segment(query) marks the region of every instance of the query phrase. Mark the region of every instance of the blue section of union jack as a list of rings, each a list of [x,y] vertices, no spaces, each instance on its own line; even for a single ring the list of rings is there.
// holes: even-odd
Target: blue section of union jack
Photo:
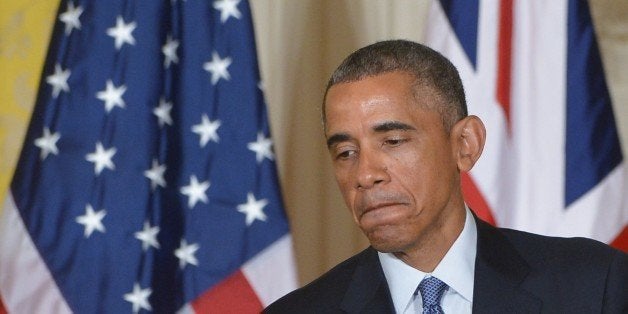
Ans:
[[[448,18],[450,23],[471,63],[475,67],[477,64],[477,47],[478,25],[479,1],[477,0],[460,1],[450,0],[439,0],[444,11]]]
[[[569,0],[568,17],[567,78],[567,119],[566,123],[567,133],[565,153],[566,157],[565,184],[565,206],[567,207],[598,184],[615,168],[621,163],[623,158],[608,90],[587,1]]]

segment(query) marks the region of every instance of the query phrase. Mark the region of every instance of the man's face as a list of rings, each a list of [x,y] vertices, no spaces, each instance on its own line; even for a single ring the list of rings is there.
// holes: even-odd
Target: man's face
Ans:
[[[451,213],[463,206],[459,192],[459,179],[454,142],[444,128],[438,111],[425,109],[433,108],[441,101],[430,87],[419,87],[418,96],[413,97],[412,76],[402,72],[392,72],[349,83],[338,84],[329,89],[326,100],[326,123],[325,132],[336,178],[345,201],[352,213],[354,220],[367,236],[373,247],[384,252],[401,252],[420,247],[425,243],[439,236]]]

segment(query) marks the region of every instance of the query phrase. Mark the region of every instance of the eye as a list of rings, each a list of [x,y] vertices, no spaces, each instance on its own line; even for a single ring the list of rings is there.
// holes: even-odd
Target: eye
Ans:
[[[350,158],[356,154],[356,151],[354,150],[342,150],[344,151],[340,151],[336,156],[336,159],[341,160],[345,160]]]
[[[391,138],[384,140],[384,144],[382,145],[395,147],[407,142],[407,139],[403,138]]]

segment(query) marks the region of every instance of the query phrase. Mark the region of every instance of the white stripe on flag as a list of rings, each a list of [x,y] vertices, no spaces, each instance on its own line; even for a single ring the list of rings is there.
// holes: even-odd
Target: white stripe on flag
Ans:
[[[628,223],[628,200],[626,192],[626,187],[628,187],[628,171],[626,171],[626,162],[621,163],[594,188],[567,208],[561,220],[564,222],[557,226],[556,235],[567,236],[583,236],[593,238],[606,243],[611,243]]]
[[[259,298],[263,306],[267,306],[284,295],[297,288],[296,283],[297,283],[295,263],[293,258],[292,241],[290,234],[286,234],[252,259],[243,265],[242,270],[249,283]]]
[[[6,199],[2,216],[0,220],[0,266],[0,294],[8,313],[72,313],[61,294],[48,269],[41,258],[30,237],[19,214],[11,193],[7,193]],[[37,300],[32,300],[31,297],[37,295]]]
[[[510,188],[498,192],[510,196],[497,206],[501,209],[496,214],[502,226],[522,229],[536,233],[547,234],[559,223],[559,217],[565,210],[564,205],[566,114],[566,38],[567,18],[565,1],[551,1],[538,6],[531,3],[516,2],[513,8],[512,85],[511,103],[512,139],[513,152],[510,166],[514,171],[514,175],[501,180],[511,180]]]

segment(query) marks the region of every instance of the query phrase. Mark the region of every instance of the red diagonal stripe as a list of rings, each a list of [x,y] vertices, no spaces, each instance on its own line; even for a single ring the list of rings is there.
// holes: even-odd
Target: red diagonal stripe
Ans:
[[[260,313],[263,308],[262,304],[244,275],[239,269],[238,271],[216,286],[208,291],[191,303],[195,313]]]
[[[496,224],[488,203],[485,200],[483,196],[468,173],[462,171],[461,176],[462,191],[466,203],[474,212],[479,218],[495,226]]]
[[[610,245],[626,253],[628,253],[628,225],[626,226],[625,226],[623,230]]]
[[[512,0],[501,0],[500,9],[498,47],[498,59],[497,78],[496,97],[504,112],[504,113],[509,131],[511,129],[510,125],[511,121],[510,113],[511,105],[510,101],[511,91],[511,69],[512,31]]]
[[[8,312],[5,307],[3,303],[1,297],[0,300],[0,314],[7,314]]]

